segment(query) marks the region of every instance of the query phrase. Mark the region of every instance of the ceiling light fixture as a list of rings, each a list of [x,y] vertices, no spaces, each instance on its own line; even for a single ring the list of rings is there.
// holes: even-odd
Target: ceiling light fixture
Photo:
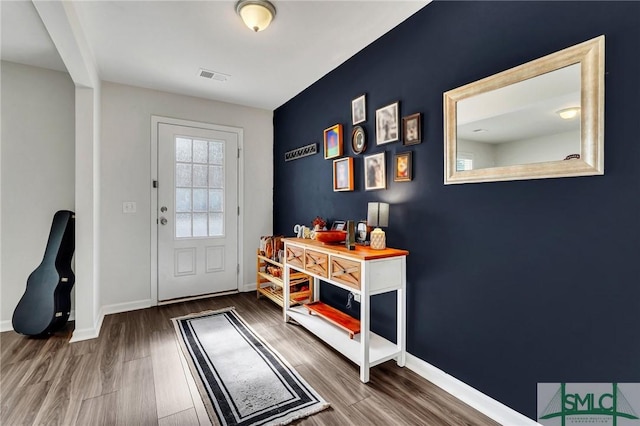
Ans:
[[[572,107],[568,108],[562,109],[558,111],[555,112],[563,119],[568,120],[576,117],[580,112],[580,107]]]
[[[262,31],[267,28],[276,15],[276,10],[273,4],[266,0],[241,0],[236,3],[236,12],[242,19],[247,26],[255,32]]]

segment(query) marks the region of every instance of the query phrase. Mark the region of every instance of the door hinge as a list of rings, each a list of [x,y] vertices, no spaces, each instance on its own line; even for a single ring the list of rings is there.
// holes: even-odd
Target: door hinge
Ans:
[[[237,215],[240,216],[240,206],[238,206],[237,211]]]
[[[240,158],[240,148],[238,148],[237,151],[237,158]]]
[[[241,273],[240,272],[240,266],[241,265],[237,264],[237,274]]]
[[[158,188],[158,182],[157,180],[153,180],[152,186],[154,187],[152,188]]]

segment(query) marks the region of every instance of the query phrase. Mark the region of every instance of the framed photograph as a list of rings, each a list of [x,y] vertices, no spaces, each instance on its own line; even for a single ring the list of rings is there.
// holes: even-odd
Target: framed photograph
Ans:
[[[353,157],[346,157],[344,158],[333,160],[333,192],[342,191],[353,191],[354,187],[353,164]]]
[[[376,144],[379,145],[399,140],[399,102],[394,103],[376,110]]]
[[[355,126],[352,131],[351,144],[352,149],[354,154],[358,155],[362,153],[366,150],[366,134],[362,126]]]
[[[332,224],[331,230],[335,230],[340,231],[344,230],[345,227],[347,222],[338,220],[336,222],[335,220]]]
[[[411,181],[412,179],[412,152],[405,152],[394,155],[394,181],[398,182]]]
[[[330,159],[342,156],[343,152],[343,132],[341,124],[337,124],[324,130],[324,159]]]
[[[371,155],[364,157],[364,164],[365,190],[369,190],[386,189],[385,151],[380,153]]]
[[[366,122],[366,96],[364,94],[351,101],[352,115],[352,124],[355,125],[362,122]]]
[[[421,113],[416,113],[408,116],[403,117],[403,133],[404,137],[403,144],[406,145],[412,145],[421,143]]]

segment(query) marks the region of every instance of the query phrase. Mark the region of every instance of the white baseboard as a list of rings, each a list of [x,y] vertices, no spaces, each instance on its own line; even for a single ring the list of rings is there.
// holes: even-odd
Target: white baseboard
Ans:
[[[148,299],[136,301],[102,306],[95,324],[93,328],[78,329],[74,330],[70,343],[97,338],[99,336],[101,327],[105,316],[107,315],[124,312],[147,308],[151,306],[151,300]]]
[[[11,320],[3,320],[5,321],[0,321],[0,332],[13,331],[12,322]]]
[[[249,292],[256,291],[256,283],[247,283],[249,284],[240,285],[238,291],[241,292]]]
[[[461,381],[430,364],[411,354],[407,353],[406,362],[406,367],[410,369],[419,375],[490,418],[503,425],[514,426],[531,426],[540,424]]]
[[[0,332],[13,331],[12,322],[12,320],[3,320],[5,321],[0,321]],[[69,321],[73,321],[75,318],[75,312],[73,309],[70,313]]]

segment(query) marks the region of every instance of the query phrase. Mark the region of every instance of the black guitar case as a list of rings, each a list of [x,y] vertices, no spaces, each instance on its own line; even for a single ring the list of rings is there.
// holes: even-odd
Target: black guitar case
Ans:
[[[55,213],[48,241],[42,262],[28,277],[26,290],[19,302],[13,314],[12,322],[14,330],[19,333],[30,336],[38,336],[52,333],[64,326],[69,318],[71,306],[70,293],[75,281],[75,276],[71,268],[71,263],[75,246],[75,214],[70,211],[62,210]]]

